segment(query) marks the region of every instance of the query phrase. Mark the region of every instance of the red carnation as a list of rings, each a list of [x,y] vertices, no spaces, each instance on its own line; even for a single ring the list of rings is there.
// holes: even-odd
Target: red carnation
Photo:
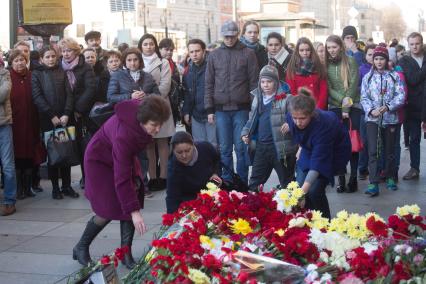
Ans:
[[[121,248],[117,248],[115,251],[115,255],[120,261],[123,260],[125,254],[128,253],[129,249],[129,247],[127,246],[125,246]]]
[[[369,217],[366,223],[367,228],[372,232],[375,236],[386,237],[388,233],[388,229],[387,225],[383,222],[379,220],[375,220],[375,218],[376,217],[372,216],[370,217]]]
[[[214,256],[210,254],[204,256],[202,261],[202,265],[209,269],[215,270],[219,270],[222,266],[222,263]]]
[[[100,261],[102,265],[108,265],[111,261],[110,257],[107,255],[105,256],[103,256]]]
[[[246,283],[248,281],[249,275],[249,274],[243,271],[241,271],[238,275],[236,280],[241,283]]]

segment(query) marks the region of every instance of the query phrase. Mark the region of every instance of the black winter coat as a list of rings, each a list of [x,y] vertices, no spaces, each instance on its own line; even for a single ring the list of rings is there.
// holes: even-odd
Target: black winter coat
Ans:
[[[76,82],[74,88],[72,88],[74,97],[74,111],[84,115],[88,115],[94,103],[96,91],[96,83],[95,74],[91,66],[85,62],[83,55],[80,55],[78,64],[73,70],[74,74],[76,78]],[[59,61],[62,62],[62,56]],[[63,66],[60,63],[59,66]]]
[[[255,51],[256,56],[258,64],[258,67],[259,71],[266,65],[268,64],[269,58],[268,60],[268,55],[266,49],[263,45],[259,44],[259,46]]]
[[[399,62],[399,63],[403,70],[408,90],[407,95],[406,118],[411,118],[413,119],[426,121],[426,106],[426,102],[423,98],[426,93],[426,83],[425,85],[426,77],[426,52],[423,58],[422,68],[420,68],[417,62],[409,55],[404,56]]]
[[[59,118],[64,115],[69,116],[71,123],[73,112],[73,95],[65,72],[58,66],[51,68],[42,65],[32,72],[32,95],[33,101],[39,111],[40,125],[42,132],[51,130],[53,126],[51,119],[56,116]]]

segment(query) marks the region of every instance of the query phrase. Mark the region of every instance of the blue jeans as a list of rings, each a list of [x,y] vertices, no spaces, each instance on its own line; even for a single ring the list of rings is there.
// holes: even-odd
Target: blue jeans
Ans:
[[[410,118],[409,117],[406,121],[406,126],[408,127],[409,137],[410,162],[410,166],[415,169],[419,171],[420,161],[420,150],[421,128],[421,120],[414,119]]]
[[[17,189],[14,156],[13,141],[12,130],[11,125],[2,125],[0,128],[0,159],[3,171],[4,177],[4,199],[3,204],[15,204],[16,200],[16,187]]]
[[[215,112],[216,118],[217,135],[221,157],[221,160],[228,168],[233,169],[233,147],[234,145],[237,159],[237,174],[241,177],[243,181],[248,182],[248,163],[246,160],[245,149],[245,145],[241,139],[241,132],[248,119],[249,111],[247,110],[242,110],[238,111],[219,111]],[[229,172],[224,169],[223,171],[222,178],[226,180],[231,180],[231,176]]]
[[[216,124],[211,124],[206,121],[207,122],[201,122],[197,121],[193,116],[192,119],[192,135],[195,142],[200,141],[206,141],[210,143],[211,143],[216,149],[217,145]]]
[[[331,215],[328,200],[326,196],[326,192],[325,190],[329,182],[325,177],[319,175],[317,179],[313,182],[306,195],[305,196],[305,208],[312,210],[317,210],[321,212],[323,217],[330,219]],[[297,166],[297,174],[296,179],[299,185],[302,186],[306,177],[308,172],[304,172]]]

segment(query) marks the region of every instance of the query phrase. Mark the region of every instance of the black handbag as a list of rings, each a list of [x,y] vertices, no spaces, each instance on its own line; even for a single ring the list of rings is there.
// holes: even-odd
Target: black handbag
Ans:
[[[101,127],[110,117],[114,115],[115,112],[114,107],[115,103],[95,103],[95,104],[92,108],[89,114],[89,118],[97,127]]]
[[[47,150],[48,162],[49,166],[72,166],[79,165],[81,161],[80,162],[79,148],[76,140],[72,140],[67,128],[65,127],[65,131],[68,136],[68,139],[64,140],[59,139],[55,134],[56,127],[53,129],[52,133],[48,139],[46,146]]]
[[[232,180],[223,180],[222,184],[221,189],[228,191],[232,191],[234,190],[238,192],[248,192],[249,190],[247,183],[242,180],[240,176],[231,169],[221,162],[221,166],[226,170],[230,172]]]

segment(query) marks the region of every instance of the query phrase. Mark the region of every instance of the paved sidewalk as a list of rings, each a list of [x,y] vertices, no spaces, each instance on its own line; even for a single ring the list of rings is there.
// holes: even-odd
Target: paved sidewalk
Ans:
[[[89,203],[83,196],[83,191],[79,190],[81,197],[77,199],[66,198],[62,200],[52,200],[50,194],[51,186],[48,181],[43,180],[42,185],[45,190],[34,198],[28,198],[17,203],[17,213],[7,217],[0,217],[0,283],[17,284],[32,283],[66,283],[65,277],[80,268],[79,264],[72,259],[72,249],[82,233],[87,221],[92,215]],[[352,212],[364,213],[370,211],[375,211],[384,216],[392,214],[397,206],[416,203],[423,209],[422,213],[426,215],[426,165],[423,161],[421,168],[423,169],[421,178],[417,181],[400,181],[398,191],[390,192],[385,189],[383,184],[380,196],[376,198],[370,198],[363,193],[367,183],[360,181],[358,192],[351,194],[337,194],[332,188],[328,188],[328,196],[333,215],[342,208]],[[153,234],[158,230],[162,215],[165,210],[165,192],[155,193],[152,199],[146,200],[143,215],[149,229],[148,233],[142,236],[136,236],[133,247],[135,257],[140,257],[149,244]],[[94,258],[110,252],[120,245],[119,222],[112,222],[98,236],[91,247],[91,253]],[[400,178],[408,169],[408,151],[403,150],[401,163]],[[74,167],[72,173],[73,187],[77,190],[80,171],[79,167]],[[278,183],[275,173],[264,187],[268,188]],[[120,264],[118,273],[123,276],[129,272]],[[425,153],[426,147],[422,145],[422,152]]]

